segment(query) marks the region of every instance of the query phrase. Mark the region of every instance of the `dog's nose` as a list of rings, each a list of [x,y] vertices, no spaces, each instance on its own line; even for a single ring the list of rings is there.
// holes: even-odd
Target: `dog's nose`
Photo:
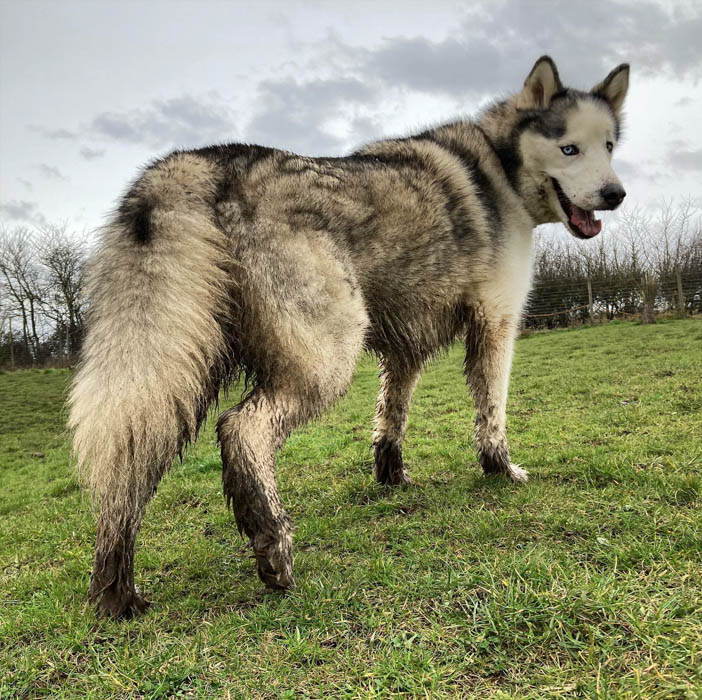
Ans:
[[[611,184],[602,188],[600,192],[602,198],[610,208],[614,209],[616,207],[622,202],[626,195],[626,193],[622,186],[618,184]]]

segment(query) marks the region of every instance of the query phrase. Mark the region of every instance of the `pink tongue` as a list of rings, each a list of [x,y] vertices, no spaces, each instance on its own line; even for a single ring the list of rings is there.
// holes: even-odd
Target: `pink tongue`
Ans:
[[[579,229],[580,232],[589,237],[597,235],[601,231],[602,221],[595,218],[593,212],[584,210],[571,203],[570,222]]]

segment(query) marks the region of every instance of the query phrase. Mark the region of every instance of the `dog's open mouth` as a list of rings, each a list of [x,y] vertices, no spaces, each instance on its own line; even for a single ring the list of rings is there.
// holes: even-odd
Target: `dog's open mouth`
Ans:
[[[594,211],[587,211],[572,203],[565,194],[555,178],[551,178],[555,190],[562,208],[568,220],[568,225],[573,234],[581,238],[591,238],[600,233],[602,226],[601,220],[596,219],[594,215]]]

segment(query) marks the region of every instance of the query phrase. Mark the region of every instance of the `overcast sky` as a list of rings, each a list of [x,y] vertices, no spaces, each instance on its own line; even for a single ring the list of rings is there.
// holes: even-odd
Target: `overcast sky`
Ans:
[[[506,0],[502,2],[329,1],[121,0],[0,0],[0,223],[7,226],[64,222],[80,230],[98,226],[142,164],[172,149],[233,141],[257,142],[311,155],[341,155],[374,138],[402,134],[476,111],[491,98],[518,90],[535,59],[547,52],[556,60],[564,83],[587,89],[623,60],[632,65],[626,132],[614,162],[629,194],[627,202],[649,207],[663,197],[690,196],[702,200],[702,2]]]

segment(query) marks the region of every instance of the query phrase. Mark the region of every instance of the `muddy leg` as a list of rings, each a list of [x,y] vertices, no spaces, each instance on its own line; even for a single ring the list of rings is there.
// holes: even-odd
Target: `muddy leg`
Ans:
[[[130,618],[146,610],[149,604],[137,590],[134,580],[134,557],[135,539],[147,505],[153,495],[164,472],[166,461],[155,458],[151,466],[128,474],[116,469],[111,483],[102,497],[97,532],[94,563],[88,596],[91,602],[96,604],[99,615],[115,618]]]
[[[131,444],[125,455],[113,460],[113,465],[101,486],[100,505],[93,571],[88,595],[91,602],[96,604],[98,614],[116,618],[129,618],[146,610],[149,604],[137,590],[134,580],[134,553],[136,536],[148,504],[155,493],[160,480],[182,447],[185,435],[195,436],[212,396],[204,395],[200,416],[196,416],[196,423],[189,428],[185,421],[179,427],[175,423],[168,429],[162,426],[158,432],[162,438],[161,443],[137,450]],[[151,426],[152,432],[156,432],[156,427]]]
[[[469,326],[466,347],[466,375],[472,391],[477,411],[475,440],[480,462],[485,474],[500,474],[515,482],[526,482],[528,478],[527,471],[510,462],[506,432],[506,405],[516,326],[516,318],[506,317],[495,321],[488,319],[473,319]]]
[[[420,370],[403,368],[389,360],[383,359],[380,364],[381,389],[377,400],[375,422],[374,446],[375,476],[379,483],[391,485],[402,485],[412,483],[405,470],[402,457],[402,446],[408,419],[409,406],[413,392],[420,375]]]
[[[275,456],[292,430],[319,414],[345,391],[352,377],[353,362],[338,362],[316,376],[321,382],[285,382],[285,389],[259,388],[240,405],[227,411],[220,417],[217,428],[222,451],[223,467],[223,487],[227,500],[234,512],[239,531],[245,533],[253,547],[260,578],[270,588],[286,589],[293,586],[292,547],[292,526],[279,495],[275,478]],[[353,353],[361,352],[360,338]]]
[[[135,513],[126,519],[118,517],[120,522],[115,532],[115,518],[111,508],[103,507],[99,520],[94,565],[89,592],[91,602],[96,603],[99,614],[115,618],[129,618],[146,610],[149,604],[138,592],[134,583],[134,550],[136,534],[141,520],[141,514]]]
[[[228,503],[233,509],[239,531],[249,537],[255,554],[259,576],[268,587],[286,589],[293,585],[292,558],[292,526],[278,493],[274,471],[275,455],[287,436],[291,421],[279,413],[263,391],[257,389],[254,394],[238,406],[222,414],[218,422],[217,430],[222,452],[223,468],[223,487]]]
[[[242,332],[242,350],[260,383],[248,399],[219,418],[218,430],[223,460],[223,489],[234,511],[238,527],[251,540],[261,578],[268,587],[287,588],[293,585],[291,544],[292,528],[278,492],[275,479],[275,456],[292,430],[319,414],[343,394],[351,381],[358,356],[362,351],[368,320],[367,312],[350,261],[330,238],[315,231],[290,230],[278,222],[259,223],[253,235],[241,242],[237,254],[242,266],[239,292],[247,312]]]

